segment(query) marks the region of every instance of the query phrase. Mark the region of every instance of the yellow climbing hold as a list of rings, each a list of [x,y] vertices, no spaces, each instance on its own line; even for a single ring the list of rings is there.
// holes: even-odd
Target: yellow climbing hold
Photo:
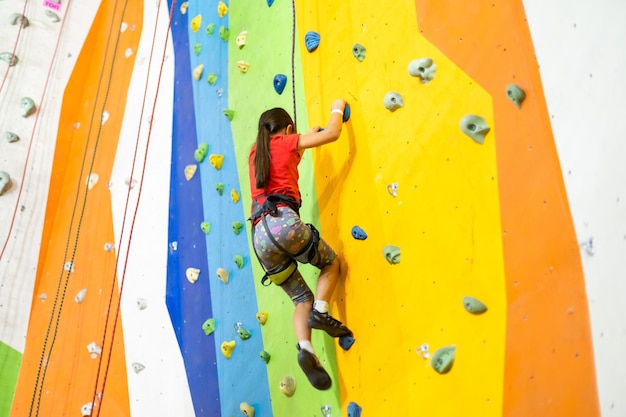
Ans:
[[[240,198],[240,194],[234,189],[232,189],[231,192],[231,199],[235,204],[239,202]]]
[[[197,165],[193,164],[189,165],[187,165],[184,170],[184,173],[185,177],[187,180],[188,181],[192,179],[197,169]]]
[[[248,70],[250,65],[248,62],[241,60],[236,64],[241,73],[247,73]]]
[[[193,71],[193,75],[194,79],[198,81],[201,79],[204,67],[204,64],[199,64],[198,67],[197,65]]]
[[[209,161],[212,166],[217,170],[220,170],[222,166],[224,158],[224,156],[220,154],[211,154],[209,157]]]
[[[228,12],[228,7],[224,2],[220,0],[217,8],[218,14],[220,18],[224,17]]]
[[[244,30],[237,36],[236,41],[237,46],[241,49],[245,46],[247,37],[247,32],[248,31]]]
[[[235,340],[233,340],[229,342],[224,341],[221,345],[221,350],[226,359],[230,359],[231,356],[236,344]]]
[[[255,415],[255,409],[251,405],[246,402],[242,402],[240,405],[240,411],[247,417],[254,417]]]
[[[182,15],[186,14],[187,10],[189,5],[188,2],[183,2],[180,7],[180,11]]]
[[[268,312],[259,312],[256,314],[256,318],[257,320],[261,325],[265,325],[267,321],[268,317]]]
[[[225,284],[228,284],[229,278],[229,273],[225,268],[219,267],[216,272],[217,277]]]
[[[192,29],[194,33],[197,33],[201,25],[202,17],[201,15],[198,15],[192,19],[191,22],[191,29]]]

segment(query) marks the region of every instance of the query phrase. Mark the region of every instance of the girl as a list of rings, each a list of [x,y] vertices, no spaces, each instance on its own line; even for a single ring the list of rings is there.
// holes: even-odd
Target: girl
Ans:
[[[352,336],[351,331],[328,313],[328,304],[341,271],[340,261],[333,250],[319,235],[313,225],[303,223],[299,216],[301,200],[298,184],[298,165],[304,150],[336,141],[342,131],[343,114],[346,104],[345,100],[335,100],[332,105],[330,121],[324,130],[317,125],[304,134],[297,134],[292,118],[283,108],[275,108],[266,111],[260,116],[256,142],[252,147],[249,157],[249,169],[252,204],[252,237],[254,250],[266,274],[262,282],[269,280],[283,289],[294,303],[293,325],[298,344],[298,363],[313,386],[324,391],[332,386],[330,377],[318,360],[311,343],[311,328],[322,329],[333,337]],[[312,264],[321,270],[316,286],[316,299],[297,268],[298,262]]]

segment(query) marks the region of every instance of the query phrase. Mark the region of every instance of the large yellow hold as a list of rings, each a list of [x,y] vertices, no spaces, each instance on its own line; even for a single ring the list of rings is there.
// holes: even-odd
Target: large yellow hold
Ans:
[[[217,10],[220,18],[224,17],[228,12],[228,7],[223,1],[219,1]]]
[[[202,20],[202,16],[201,15],[197,15],[192,19],[190,24],[191,26],[192,31],[195,33],[197,33],[201,25]]]

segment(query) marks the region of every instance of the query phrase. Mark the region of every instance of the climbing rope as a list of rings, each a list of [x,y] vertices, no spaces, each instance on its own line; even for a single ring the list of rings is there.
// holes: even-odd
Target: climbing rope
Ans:
[[[10,60],[14,59],[17,48],[22,30],[23,30],[23,21],[20,20],[19,28],[13,48],[12,53]],[[2,91],[12,65],[9,64],[5,72],[1,83],[0,84],[0,92]],[[22,11],[22,16],[25,16],[27,6],[30,1],[26,0]]]
[[[71,272],[63,268],[59,278],[49,323],[47,327],[37,372],[36,379],[28,416],[33,417],[33,408],[36,402],[35,416],[39,416],[39,412],[44,383],[48,366],[43,367],[44,361],[49,363],[56,340],[63,305]],[[84,170],[91,136],[96,109],[94,104],[82,160],[80,173],[78,177],[77,187],[66,242],[63,259],[66,260],[71,239],[72,230],[76,214]],[[70,264],[73,265],[78,244],[88,193],[86,184],[75,233]],[[109,76],[101,111],[103,112],[107,102],[112,79],[116,53],[119,45],[119,32],[115,43]],[[89,168],[89,174],[92,173],[101,133],[102,125],[100,122],[96,136],[94,148]],[[103,81],[102,75],[98,83],[94,103],[98,102]],[[111,39],[112,30],[105,46],[105,54],[103,62],[107,61]],[[122,13],[123,18],[128,0],[126,0]],[[115,1],[114,10],[118,8],[118,0]],[[113,13],[113,21],[117,14]],[[48,342],[51,342],[47,352]],[[114,25],[112,20],[110,27]]]
[[[108,350],[106,365],[103,372],[102,385],[100,395],[100,404],[102,404],[114,344],[117,325],[119,320],[120,308],[134,227],[141,198],[151,136],[156,104],[159,92],[167,50],[167,46],[174,8],[176,1],[173,0],[169,12],[169,18],[163,51],[151,114],[139,184],[138,194],[133,213],[125,255],[124,263],[120,281],[119,295],[115,311]],[[149,84],[155,43],[158,31],[158,12],[157,12],[147,73],[143,96],[142,105],[139,117],[140,123],[138,128],[131,170],[131,182],[134,175],[136,161],[139,147],[141,128]],[[113,303],[113,296],[115,289],[115,275],[119,262],[119,251],[118,251],[111,288],[102,341],[103,348],[106,341],[108,325],[111,314],[111,307]],[[122,242],[127,218],[131,186],[129,185],[127,193],[119,242]],[[92,405],[96,400],[101,368],[104,355],[100,355],[92,399]],[[96,417],[100,417],[101,407],[97,407]],[[161,0],[158,1],[157,10],[161,9]]]
[[[291,59],[292,81],[292,87],[293,109],[294,124],[297,129],[297,121],[296,98],[296,93],[295,70],[295,56],[296,34],[296,11],[295,0],[292,0],[292,42]]]

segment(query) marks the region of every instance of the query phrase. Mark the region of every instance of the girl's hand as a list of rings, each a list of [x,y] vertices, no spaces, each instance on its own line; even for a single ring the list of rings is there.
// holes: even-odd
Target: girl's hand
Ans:
[[[312,126],[307,132],[307,134],[310,134],[315,133],[320,131],[321,127],[319,126]]]

